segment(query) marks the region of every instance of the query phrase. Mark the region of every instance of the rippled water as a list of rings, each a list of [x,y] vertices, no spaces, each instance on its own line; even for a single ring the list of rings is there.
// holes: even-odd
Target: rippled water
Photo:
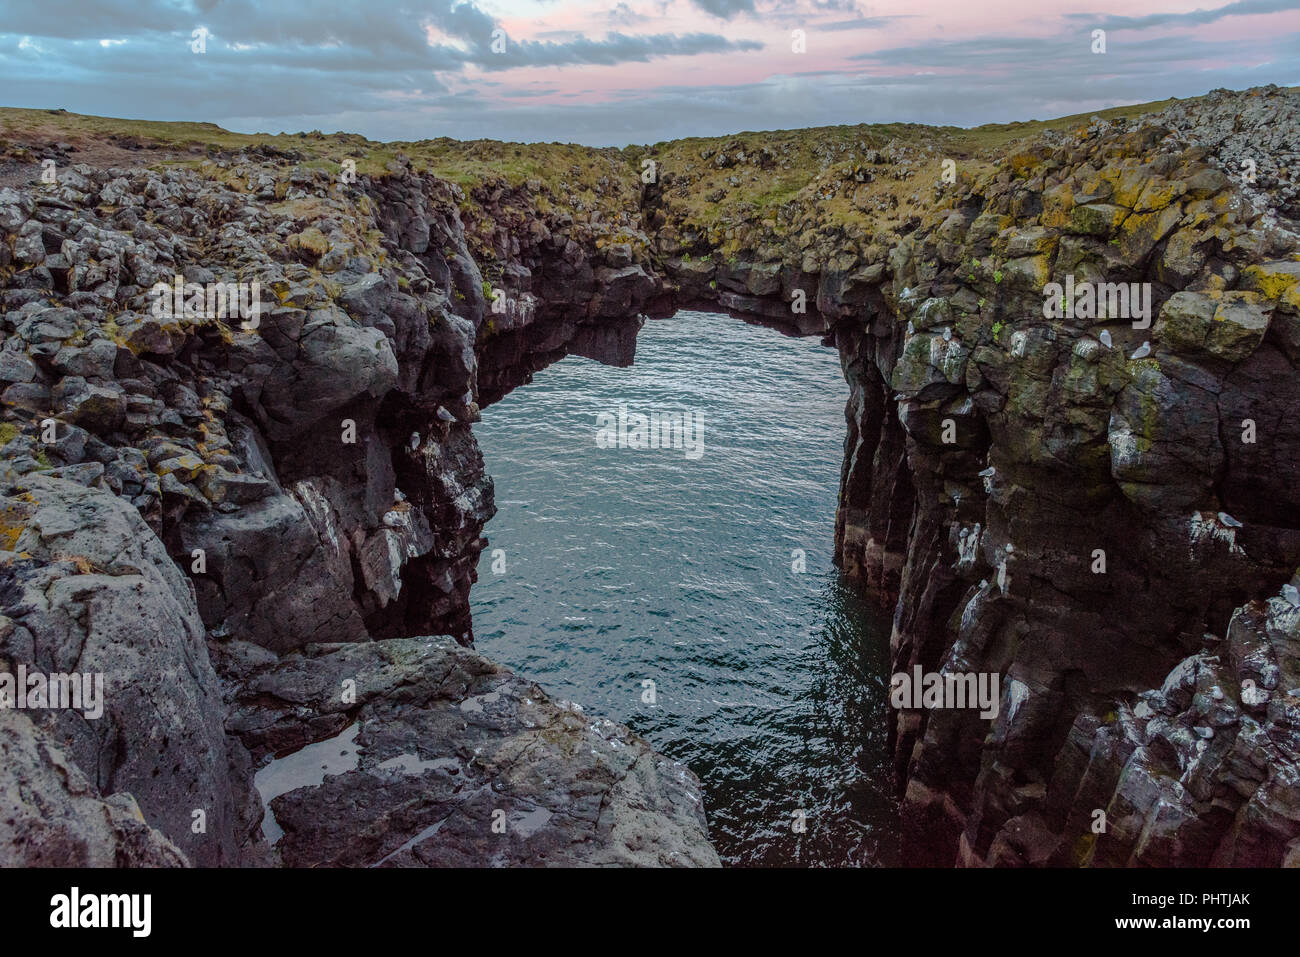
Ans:
[[[649,321],[638,337],[635,366],[622,370],[569,356],[487,410],[475,430],[495,483],[499,513],[485,529],[490,540],[472,596],[477,648],[540,683],[550,692],[632,727],[661,751],[688,764],[704,782],[711,837],[726,863],[745,865],[832,865],[892,863],[897,812],[889,787],[885,733],[888,619],[841,586],[831,560],[847,391],[834,349],[722,316],[683,311],[671,319]],[[632,412],[692,411],[703,417],[703,454],[692,461],[683,449],[598,448],[597,413],[616,412],[621,401]],[[795,549],[805,551],[806,572],[792,571]],[[504,573],[493,573],[494,549],[504,549]],[[796,810],[806,815],[806,832],[793,831]],[[646,681],[654,681],[654,704],[648,703]]]

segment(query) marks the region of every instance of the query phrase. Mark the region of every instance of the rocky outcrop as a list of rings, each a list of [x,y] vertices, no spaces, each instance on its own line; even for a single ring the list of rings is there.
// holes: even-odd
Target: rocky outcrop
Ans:
[[[1234,188],[1209,147],[1189,142],[1156,119],[1136,127],[1097,127],[1076,140],[1040,146],[1021,177],[1005,171],[971,183],[892,252],[884,315],[851,350],[863,367],[860,446],[851,452],[840,532],[843,564],[898,595],[892,646],[896,671],[995,672],[1003,676],[1003,702],[991,728],[970,711],[900,712],[895,730],[897,766],[905,785],[904,841],[921,860],[970,864],[1042,863],[1058,844],[1094,839],[1090,863],[1170,863],[1158,838],[1130,848],[1113,832],[1092,833],[1089,807],[1062,750],[1113,725],[1146,689],[1161,687],[1174,664],[1224,637],[1235,608],[1274,593],[1300,566],[1299,504],[1284,475],[1295,471],[1295,351],[1289,347],[1296,235]],[[1217,768],[1194,806],[1180,800],[1178,775],[1150,775],[1143,809],[1155,816],[1181,806],[1192,820],[1179,861],[1209,863],[1226,844],[1224,811],[1235,807],[1234,771]],[[1152,325],[1113,310],[1071,320],[1048,302],[1071,278],[1077,283],[1149,283]],[[1237,863],[1280,864],[1276,846],[1256,831],[1224,853]],[[911,522],[903,554],[896,551],[896,522]],[[1125,774],[1122,752],[1114,753],[1110,772]],[[1222,694],[1239,701],[1242,688],[1225,682]],[[1293,735],[1279,739],[1283,752],[1294,754]],[[898,455],[900,426],[908,476]]]
[[[248,679],[232,710],[229,727],[258,758],[311,744],[265,766],[258,775],[278,853],[288,866],[445,866],[526,864],[552,866],[717,866],[717,855],[700,837],[706,826],[698,785],[685,767],[654,753],[643,740],[609,721],[585,716],[577,705],[550,701],[541,689],[448,640],[394,639],[364,644],[311,646]]]
[[[49,737],[18,712],[0,711],[0,858],[5,866],[38,867],[175,867],[189,864],[184,855],[165,837],[145,823],[140,808],[129,794],[119,792],[105,799]]]
[[[122,795],[140,803],[148,825],[161,831],[197,865],[237,864],[251,843],[248,783],[246,755],[226,746],[221,690],[211,665],[191,586],[133,507],[107,492],[34,473],[14,481],[0,507],[12,544],[0,569],[0,655],[10,675],[37,674],[49,679],[48,693],[38,700],[33,692],[22,714],[45,734],[36,738],[15,726],[14,774],[48,782],[51,770],[25,767],[21,759],[52,752],[49,742],[54,740],[64,763],[79,767],[84,778],[61,774],[69,790],[63,801],[88,799],[87,794]],[[54,707],[53,676],[93,676],[103,687],[83,687],[80,707]],[[24,708],[17,688],[6,688],[10,708]]]
[[[3,471],[0,475],[0,656],[5,674],[99,674],[105,682],[105,713],[96,717],[63,707],[30,712],[31,719],[61,750],[35,745],[15,749],[18,781],[47,781],[60,753],[85,776],[50,794],[50,806],[107,807],[105,828],[67,836],[61,861],[53,837],[9,851],[12,861],[162,863],[165,853],[118,819],[135,801],[146,822],[195,864],[446,863],[714,864],[695,778],[622,728],[579,720],[521,681],[468,652],[395,650],[389,639],[435,634],[471,642],[468,594],[494,498],[471,427],[478,417],[478,344],[489,302],[459,214],[460,189],[397,161],[385,175],[345,184],[270,151],[216,159],[202,170],[64,168],[54,189],[0,190],[0,296]],[[359,768],[344,781],[278,795],[286,839],[267,844],[255,775],[336,736],[344,724],[362,731]],[[589,310],[593,321],[627,308],[626,334],[588,333],[565,310],[595,289],[593,269],[571,255],[542,268],[586,274],[590,288],[544,279],[569,295],[524,324],[592,352],[631,348],[645,274],[620,276],[620,300]],[[368,675],[395,656],[405,661],[396,683],[339,711],[324,699],[299,701],[291,721],[279,696],[300,668],[351,668]],[[424,755],[428,731],[438,732],[435,775],[391,770],[387,741]],[[506,831],[471,835],[468,812],[498,793]],[[516,354],[505,348],[493,374],[502,383],[525,378],[533,347]],[[486,722],[460,720],[471,686],[495,703]],[[364,808],[337,805],[339,783],[369,794]],[[437,848],[417,837],[442,820]],[[453,777],[440,760],[465,762]]]
[[[801,333],[828,330],[842,355],[851,392],[836,545],[839,564],[896,609],[891,648],[895,673],[998,674],[1004,696],[992,724],[973,710],[898,710],[892,730],[903,806],[904,858],[918,864],[1277,864],[1292,858],[1298,823],[1287,798],[1300,740],[1285,715],[1296,699],[1270,685],[1280,720],[1252,717],[1236,665],[1211,666],[1217,651],[1300,566],[1296,362],[1298,239],[1288,215],[1293,185],[1286,172],[1300,124],[1295,94],[1274,89],[1213,96],[1136,122],[1103,122],[1022,142],[992,167],[970,161],[890,242],[833,222],[812,205],[788,212],[796,227],[783,241],[777,222],[732,222],[749,245],[727,259],[680,240],[690,226],[689,189],[659,191],[660,218],[683,224],[664,246],[672,291],[771,319],[785,315]],[[1243,149],[1265,141],[1275,148],[1250,183],[1240,181]],[[903,161],[916,170],[942,159],[918,147]],[[862,206],[857,168],[848,166],[843,189]],[[1092,310],[1073,294],[1086,286],[1105,300]],[[1276,661],[1294,655],[1287,642],[1273,642]],[[818,188],[827,199],[840,195],[833,181]]]
[[[1300,780],[1297,776],[1297,690],[1300,686],[1300,609],[1290,588],[1282,595],[1251,603],[1234,613],[1224,638],[1210,638],[1209,647],[1177,664],[1158,688],[1139,694],[1135,702],[1118,701],[1113,716],[1078,715],[1067,736],[1047,794],[1046,815],[1009,822],[990,847],[989,863],[1018,862],[1026,856],[1064,864],[1170,866],[1295,866],[1300,863]],[[1071,843],[1047,826],[1053,820],[1065,822],[1064,833],[1079,836]],[[1098,834],[1091,825],[1099,809],[1105,814],[1106,829]]]
[[[345,180],[269,146],[210,155],[195,168],[63,168],[54,188],[0,189],[0,407],[3,411],[0,658],[49,671],[92,665],[112,677],[155,668],[139,707],[116,693],[102,724],[61,713],[34,720],[85,777],[51,802],[137,800],[145,820],[197,864],[711,863],[695,780],[624,730],[584,718],[470,652],[420,634],[473,642],[468,599],[494,494],[471,430],[480,409],[569,352],[626,365],[643,318],[706,305],[837,346],[850,390],[835,554],[845,572],[894,608],[893,670],[997,674],[1003,697],[992,723],[971,710],[898,710],[892,725],[907,861],[943,864],[1281,864],[1297,856],[1294,583],[1300,552],[1294,472],[1300,457],[1300,271],[1294,222],[1297,96],[1271,88],[1206,97],[1157,114],[986,142],[947,131],[813,132],[594,152],[542,181],[486,175],[462,188],[401,156],[380,173]],[[188,316],[155,309],[153,287],[176,282],[229,283],[257,315]],[[33,780],[55,760],[53,746],[23,746]],[[101,860],[128,837],[113,822],[92,841]],[[206,810],[206,836],[191,831],[195,810]]]

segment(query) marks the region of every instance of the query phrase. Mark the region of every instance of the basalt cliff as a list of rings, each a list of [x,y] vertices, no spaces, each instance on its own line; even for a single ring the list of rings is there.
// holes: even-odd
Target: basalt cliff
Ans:
[[[203,124],[145,124],[18,109],[0,115],[0,669],[106,676],[102,717],[36,703],[0,709],[0,861],[9,864],[175,865],[716,864],[696,777],[624,728],[585,713],[474,653],[468,599],[494,498],[472,430],[480,410],[568,353],[628,365],[643,321],[688,307],[727,312],[838,348],[850,394],[834,555],[845,574],[894,610],[894,672],[997,673],[1003,698],[991,722],[972,709],[897,709],[891,725],[906,863],[937,865],[1175,866],[1300,864],[1300,192],[1300,94],[1269,87],[1055,121],[965,130],[898,125],[738,135],[615,150],[443,140],[379,145],[349,135],[240,136]],[[1104,305],[1082,308],[1073,290],[1106,289]],[[253,317],[225,308],[256,285]]]

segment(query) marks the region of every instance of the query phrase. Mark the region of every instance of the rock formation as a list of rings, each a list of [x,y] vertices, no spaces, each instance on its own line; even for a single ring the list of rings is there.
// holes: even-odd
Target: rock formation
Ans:
[[[7,672],[104,675],[105,711],[98,719],[66,708],[6,711],[5,863],[420,865],[446,863],[714,865],[697,779],[625,729],[579,713],[469,651],[405,637],[440,634],[471,642],[468,596],[494,495],[470,427],[478,417],[476,339],[485,322],[483,279],[467,247],[454,186],[396,163],[387,176],[343,186],[277,156],[242,155],[206,169],[102,169],[74,163],[54,188],[0,189],[0,301],[4,466],[0,522],[0,657]],[[268,841],[254,776],[276,756],[329,742],[351,729],[352,770],[319,786],[278,789],[271,803],[283,841]],[[258,313],[197,316],[156,308],[155,284],[173,285],[258,283]],[[561,343],[574,333],[559,301],[536,318]],[[522,374],[538,344],[502,360],[500,383]],[[628,348],[632,339],[600,333],[589,349]]]
[[[696,779],[622,728],[583,716],[461,646],[473,643],[468,597],[494,494],[471,430],[480,410],[569,352],[627,365],[643,318],[703,305],[837,346],[851,391],[835,550],[843,571],[894,608],[893,670],[1000,674],[1003,699],[992,723],[970,710],[899,710],[892,728],[908,862],[949,865],[1280,865],[1300,858],[1300,506],[1295,479],[1300,455],[1300,271],[1295,180],[1300,98],[1271,88],[1011,132],[852,128],[690,141],[622,151],[535,146],[551,175],[505,175],[508,144],[417,144],[352,179],[321,167],[367,151],[352,138],[194,146],[185,163],[159,146],[136,166],[99,168],[32,134],[10,156],[59,159],[58,184],[0,189],[0,440],[0,661],[46,672],[102,671],[111,691],[103,718],[34,710],[5,718],[6,795],[32,787],[52,809],[39,836],[7,823],[5,861],[234,864],[713,863]],[[153,288],[182,284],[258,283],[256,317],[159,315]],[[1079,309],[1072,290],[1105,286],[1105,305]]]

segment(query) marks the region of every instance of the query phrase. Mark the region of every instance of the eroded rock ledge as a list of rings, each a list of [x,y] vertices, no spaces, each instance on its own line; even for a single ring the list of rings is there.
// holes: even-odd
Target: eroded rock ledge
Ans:
[[[0,397],[6,428],[0,542],[0,657],[9,665],[147,676],[138,694],[116,693],[102,722],[33,711],[6,719],[17,781],[48,782],[51,761],[77,765],[49,806],[101,807],[95,826],[5,845],[9,859],[167,863],[178,851],[197,863],[429,864],[454,862],[711,863],[695,779],[620,729],[584,719],[471,652],[414,634],[473,640],[467,599],[493,496],[471,429],[480,409],[571,351],[616,364],[630,363],[642,318],[701,304],[825,339],[839,348],[851,393],[835,551],[844,571],[894,607],[893,670],[998,672],[1005,695],[992,725],[968,711],[898,712],[893,733],[907,860],[941,864],[1279,864],[1296,861],[1300,833],[1298,657],[1300,264],[1294,225],[1297,98],[1274,89],[1210,95],[1151,116],[1050,132],[958,158],[955,183],[940,179],[943,139],[813,145],[807,186],[775,205],[729,200],[795,164],[789,143],[755,148],[751,139],[591,155],[603,178],[596,198],[557,197],[548,182],[453,184],[404,160],[349,184],[272,149],[215,155],[199,168],[65,169],[56,188],[0,189]],[[150,314],[148,289],[179,274],[190,282],[260,281],[265,308],[254,331],[230,321],[173,322]],[[1044,318],[1044,285],[1074,281],[1150,283],[1153,321]],[[275,793],[276,848],[268,849],[255,777],[309,747],[339,750],[340,774]],[[121,816],[128,792],[153,832],[142,835]],[[655,183],[640,180],[643,154],[661,158]],[[1256,159],[1256,183],[1236,181],[1245,156]],[[494,810],[512,822],[503,841],[489,829]],[[725,214],[701,220],[700,193]]]

